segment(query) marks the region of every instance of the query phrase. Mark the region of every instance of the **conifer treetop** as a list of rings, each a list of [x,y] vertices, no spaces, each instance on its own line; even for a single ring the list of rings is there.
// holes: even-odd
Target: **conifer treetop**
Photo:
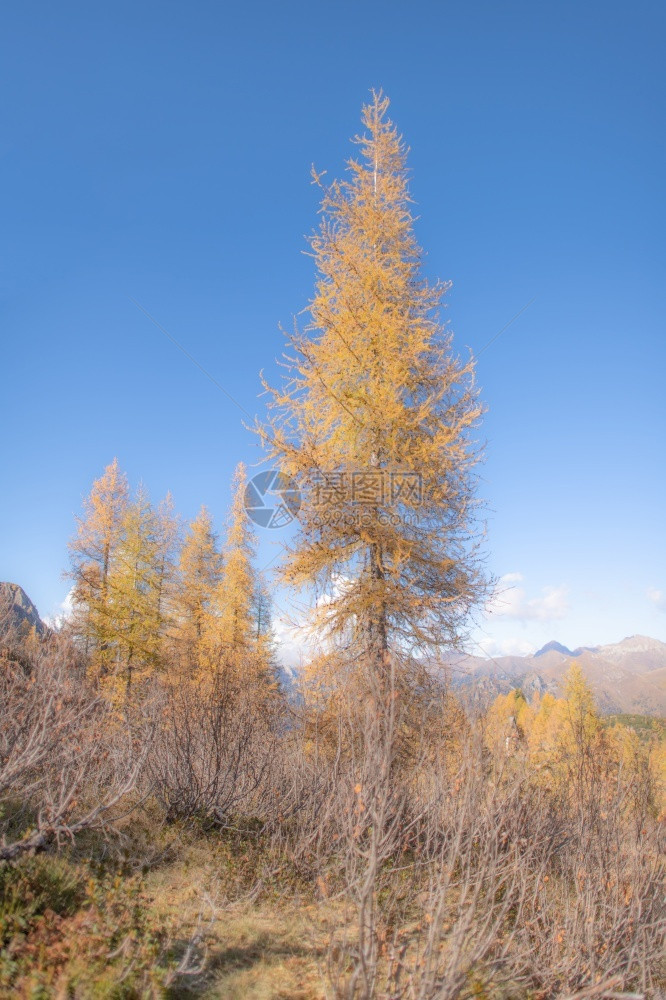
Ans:
[[[472,471],[480,455],[473,434],[482,412],[474,382],[474,360],[462,361],[453,354],[451,335],[440,322],[438,312],[447,284],[430,284],[420,272],[422,253],[414,235],[404,143],[387,115],[388,99],[379,92],[363,110],[364,133],[354,139],[361,155],[348,161],[348,178],[324,188],[319,231],[310,239],[317,275],[307,326],[288,337],[291,349],[285,360],[288,376],[281,387],[268,388],[272,396],[272,420],[258,430],[284,473],[294,478],[303,489],[299,529],[282,569],[286,581],[297,585],[314,584],[329,592],[327,601],[319,604],[319,624],[335,634],[350,634],[384,653],[390,648],[438,648],[453,641],[470,609],[486,591],[477,559],[473,523],[475,481]],[[320,482],[342,474],[349,479],[366,474],[382,481],[382,495],[363,505],[344,488],[322,511]],[[404,473],[418,478],[419,490],[394,496],[394,477]],[[332,598],[331,583],[345,580]]]

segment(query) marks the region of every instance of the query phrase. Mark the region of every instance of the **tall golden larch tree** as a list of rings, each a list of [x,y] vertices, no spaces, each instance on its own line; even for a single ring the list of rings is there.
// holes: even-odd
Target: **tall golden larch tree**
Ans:
[[[437,311],[447,286],[428,283],[420,273],[421,252],[414,237],[404,144],[387,115],[388,99],[377,93],[363,111],[364,134],[356,139],[361,157],[349,160],[349,180],[334,183],[323,193],[321,230],[310,241],[319,273],[308,326],[289,337],[292,351],[287,360],[288,378],[281,388],[271,388],[272,420],[257,429],[284,473],[294,478],[303,489],[298,532],[282,568],[285,581],[297,585],[316,585],[328,594],[315,611],[320,626],[368,654],[374,664],[386,664],[388,652],[436,651],[455,641],[469,612],[486,594],[474,531],[476,446],[473,433],[482,412],[475,389],[473,360],[461,361],[453,354],[451,337],[439,321]]]

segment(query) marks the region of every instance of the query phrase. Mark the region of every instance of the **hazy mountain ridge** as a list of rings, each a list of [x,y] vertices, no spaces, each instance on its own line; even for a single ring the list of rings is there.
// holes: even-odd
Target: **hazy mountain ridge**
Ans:
[[[600,710],[606,714],[615,713],[666,716],[666,643],[646,636],[634,635],[614,644],[592,647],[578,647],[572,650],[553,639],[533,654],[526,656],[512,655],[491,658],[462,653],[452,655],[442,665],[452,685],[468,704],[481,707],[499,695],[519,686],[528,697],[536,692],[562,695],[562,679],[575,659],[580,664],[595,694]],[[48,631],[35,606],[20,585],[8,582],[0,582],[0,606],[8,616],[7,624],[22,630],[34,627],[39,635]],[[294,666],[282,664],[280,671],[284,685],[290,687],[298,670]]]
[[[666,716],[666,643],[644,636],[636,635],[606,646],[582,647],[572,650],[553,640],[532,655],[488,658],[464,654],[451,657],[445,665],[453,687],[459,690],[466,700],[479,705],[518,686],[529,696],[537,691],[542,694],[547,691],[555,695],[562,695],[562,681],[573,660],[579,663],[595,694],[600,710],[606,714],[627,713]]]

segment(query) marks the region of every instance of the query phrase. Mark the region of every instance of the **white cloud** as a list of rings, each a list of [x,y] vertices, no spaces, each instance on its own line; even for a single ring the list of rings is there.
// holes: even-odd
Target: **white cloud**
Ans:
[[[524,578],[520,572],[511,572],[501,577],[494,595],[486,609],[489,615],[526,624],[530,622],[548,622],[565,618],[569,610],[568,592],[565,586],[543,588],[540,596],[529,597],[524,587],[520,586]],[[287,671],[294,672],[321,647],[321,635],[314,632],[306,610],[296,613],[284,614],[274,619],[274,631],[279,659]],[[538,644],[523,637],[510,635],[502,638],[482,636],[476,641],[473,653],[491,657],[495,656],[530,655],[538,648]],[[316,608],[323,611],[346,591],[353,581],[343,575],[333,579],[330,591],[319,596],[316,602]]]
[[[649,588],[647,591],[647,596],[649,600],[659,611],[666,612],[666,592],[655,588]]]
[[[285,614],[273,619],[273,633],[276,641],[278,657],[282,666],[291,674],[312,654],[312,643],[313,639],[310,627],[302,621],[297,621]]]
[[[523,581],[522,573],[508,573],[499,579],[495,593],[486,609],[490,615],[508,618],[519,621],[552,621],[564,618],[569,610],[567,596],[568,592],[565,586],[543,588],[541,596],[529,598],[525,589],[517,585]]]
[[[282,665],[291,674],[325,645],[322,635],[321,628],[317,628],[312,624],[314,616],[306,608],[292,612],[284,612],[273,620],[273,630],[277,646],[277,654]],[[354,582],[351,578],[339,574],[332,579],[330,591],[319,595],[315,603],[315,608],[325,621],[327,608],[343,595]]]
[[[52,614],[44,617],[44,623],[51,628],[55,630],[60,629],[65,622],[71,618],[74,608],[74,603],[73,599],[75,587],[72,587],[62,602],[58,604]]]
[[[484,656],[488,657],[511,656],[528,656],[535,652],[536,648],[534,644],[523,638],[512,636],[501,640],[496,638],[484,637],[475,643],[475,648],[472,652],[476,655],[479,653]]]

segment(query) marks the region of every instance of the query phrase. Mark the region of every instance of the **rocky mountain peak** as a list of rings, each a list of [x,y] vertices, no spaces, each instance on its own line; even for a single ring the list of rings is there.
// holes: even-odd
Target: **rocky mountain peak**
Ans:
[[[43,635],[46,631],[46,626],[41,619],[36,607],[20,585],[9,582],[0,582],[0,628],[6,630],[11,627],[22,629],[34,627],[38,634]]]

